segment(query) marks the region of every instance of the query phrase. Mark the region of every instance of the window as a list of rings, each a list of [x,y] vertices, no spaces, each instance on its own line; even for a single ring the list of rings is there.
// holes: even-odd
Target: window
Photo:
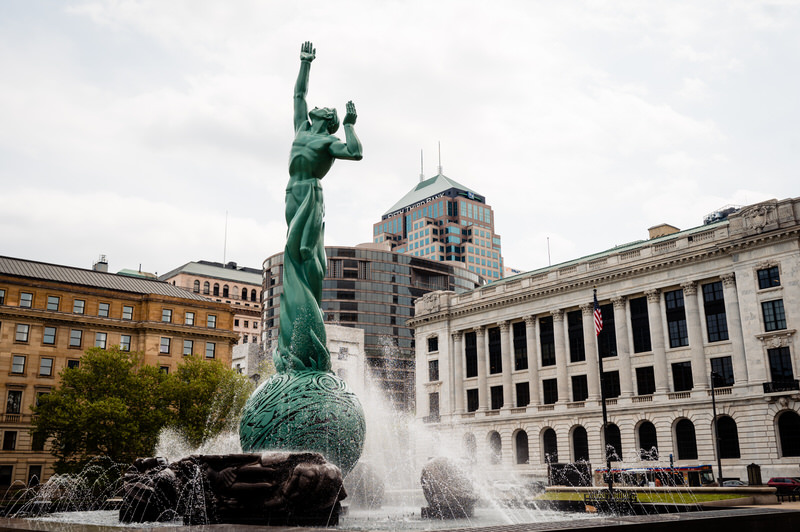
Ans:
[[[664,293],[670,345],[671,348],[688,346],[688,333],[685,316],[683,290],[677,290]]]
[[[169,366],[160,366],[159,369],[161,373],[168,374],[169,372]]]
[[[22,396],[22,390],[9,390],[7,397],[6,414],[21,414]]]
[[[708,341],[713,342],[728,340],[728,334],[722,282],[709,283],[702,286]]]
[[[521,430],[516,433],[515,437],[516,457],[516,464],[527,464],[529,461],[529,451],[528,438],[527,433],[523,430]]]
[[[249,328],[249,320],[244,320],[244,328]]]
[[[75,347],[80,348],[82,341],[82,331],[80,330],[72,329],[70,333],[70,338],[69,347]]]
[[[429,419],[432,421],[438,421],[440,417],[439,404],[439,395],[437,392],[429,393]]]
[[[46,438],[38,434],[35,433],[31,435],[31,451],[43,451],[44,449]]]
[[[122,317],[122,319],[128,320],[132,320],[133,318],[133,307],[131,306],[123,306]]]
[[[4,289],[0,289],[0,305],[4,305],[5,303],[5,291]]]
[[[162,322],[172,323],[172,309],[168,309],[164,308],[166,309],[162,309]]]
[[[503,404],[503,386],[493,386],[490,388],[491,400],[491,410],[498,410],[502,408]]]
[[[726,357],[712,358],[711,361],[712,381],[715,387],[726,387],[734,385],[734,377],[732,365],[732,358],[728,356]]]
[[[97,332],[96,335],[95,343],[95,347],[100,347],[98,348],[104,349],[106,348],[107,340],[107,333],[101,332]]]
[[[735,458],[740,458],[740,454],[737,425],[731,416],[721,415],[717,419],[717,434],[719,441],[719,456],[724,459]]]
[[[219,296],[219,284],[217,283],[215,283],[213,287],[213,295],[215,296]]]
[[[606,425],[604,432],[606,451],[606,459],[609,461],[622,461],[622,454],[621,437],[619,428],[616,424],[610,423]]]
[[[47,299],[47,310],[52,311],[58,311],[59,309],[60,298],[57,296],[48,296]]]
[[[120,350],[123,351],[130,351],[131,347],[131,336],[129,335],[121,335],[120,338]]]
[[[649,326],[649,317],[646,297],[634,298],[630,300],[630,313],[631,331],[633,338],[633,343],[634,353],[647,352],[651,350],[651,340]]]
[[[428,352],[437,352],[438,350],[438,336],[432,336],[427,339],[427,342]]]
[[[241,292],[241,299],[246,301],[248,299],[247,294],[248,296],[248,292],[246,288],[243,288]]]
[[[652,422],[645,421],[640,424],[638,431],[639,437],[639,449],[640,459],[643,460],[653,461],[658,460],[658,452],[657,435],[655,427]]]
[[[495,464],[499,464],[502,459],[502,443],[500,434],[496,431],[492,431],[489,436],[489,444],[490,452],[489,457],[490,463]]]
[[[516,392],[516,407],[524,407],[530,404],[530,399],[529,382],[524,382],[515,384]]]
[[[208,295],[210,290],[210,285],[208,281],[205,281],[203,285],[203,294]]]
[[[601,331],[597,337],[598,349],[601,357],[605,358],[617,356],[617,350],[615,328],[613,304],[599,305],[602,314],[603,326]]]
[[[691,368],[691,362],[687,361],[686,362],[672,363],[673,380],[674,392],[691,390],[693,388],[693,384]]]
[[[619,371],[610,371],[608,372],[603,372],[602,379],[603,392],[604,392],[606,398],[612,398],[619,397],[620,393],[620,386]]]
[[[30,465],[28,472],[28,478],[27,487],[30,488],[39,485],[42,475],[42,465]]]
[[[206,342],[206,346],[205,355],[206,358],[215,358],[215,343],[211,342]]]
[[[780,347],[767,350],[768,358],[770,369],[770,377],[772,382],[784,382],[794,380],[790,352],[788,347]]]
[[[582,461],[589,461],[588,436],[584,426],[577,425],[572,431],[573,451],[573,462]]]
[[[53,358],[41,358],[40,361],[39,376],[47,377],[52,376],[53,364]]]
[[[501,335],[499,327],[493,327],[488,329],[489,370],[489,374],[493,374],[502,373],[502,358]]]
[[[572,387],[572,401],[577,402],[585,401],[588,396],[587,375],[575,375],[571,377]]]
[[[194,325],[194,320],[195,316],[194,312],[186,312],[185,315],[185,325]]]
[[[200,291],[200,282],[199,280],[195,280],[193,283],[193,292],[195,293],[199,293]]]
[[[478,389],[466,389],[467,401],[467,412],[474,412],[478,410],[479,404],[479,400]]]
[[[542,435],[543,451],[543,455],[545,463],[558,463],[557,435],[552,428],[547,428]]]
[[[28,342],[29,333],[30,329],[30,326],[26,324],[17,324],[16,329],[15,342]]]
[[[776,330],[787,329],[784,308],[782,299],[770,301],[762,302],[762,310],[765,328],[767,332]]]
[[[170,352],[170,345],[171,339],[168,337],[161,337],[160,342],[160,344],[159,353],[164,354],[169,354]]]
[[[227,284],[223,286],[223,297],[228,298],[229,296],[229,287]]]
[[[20,295],[20,301],[19,306],[26,308],[31,308],[33,300],[33,293],[21,292]]]
[[[56,327],[45,326],[43,336],[43,344],[48,345],[54,345],[56,342]]]
[[[234,326],[236,327],[240,326],[240,321],[239,319],[235,319],[234,322]]]
[[[68,360],[67,363],[67,368],[70,369],[78,369],[80,366],[80,361],[78,360]]]
[[[251,301],[257,301],[257,297],[256,290],[254,289],[252,289],[250,293],[250,297]]]
[[[518,371],[523,370],[528,368],[527,348],[526,325],[525,322],[515,322],[512,327],[514,358],[514,370]]]
[[[216,315],[212,315],[210,313],[207,317],[207,327],[210,328],[216,328]]]
[[[555,365],[555,345],[553,319],[550,315],[549,317],[540,318],[539,322],[540,328],[540,342],[542,362],[542,367]]]
[[[544,404],[554,404],[558,401],[557,379],[546,379],[542,381],[542,388],[543,394]]]
[[[75,299],[73,302],[73,313],[80,314],[84,314],[85,310],[85,300]]]
[[[759,289],[765,289],[780,286],[780,281],[779,270],[777,266],[774,266],[769,268],[763,269],[757,271]]]
[[[679,420],[675,427],[675,434],[677,442],[677,455],[679,460],[697,460],[697,451],[695,431],[693,423],[686,418]]]
[[[108,317],[109,315],[109,311],[110,305],[111,304],[102,302],[98,304],[98,316],[101,317]]]
[[[183,356],[191,356],[193,353],[193,340],[184,340],[183,343]]]
[[[2,451],[13,451],[16,447],[17,431],[4,430],[3,439],[3,444]]]
[[[24,374],[26,361],[26,356],[22,355],[13,355],[12,360],[11,373],[16,374]]]
[[[0,465],[0,486],[9,486],[11,483],[13,471],[13,465]]]
[[[778,428],[781,451],[781,456],[785,457],[800,456],[800,415],[793,411],[789,410],[781,413],[778,418]]]
[[[570,358],[571,362],[585,361],[585,350],[583,334],[582,310],[572,311],[567,313],[567,321],[569,342]]]
[[[466,374],[466,378],[476,377],[478,374],[477,351],[477,347],[476,332],[469,332],[464,334],[465,352]]]
[[[654,367],[650,366],[642,367],[636,368],[637,388],[638,395],[652,395],[655,391]]]
[[[439,367],[438,360],[432,360],[428,362],[429,378],[429,382],[435,382],[439,380]]]

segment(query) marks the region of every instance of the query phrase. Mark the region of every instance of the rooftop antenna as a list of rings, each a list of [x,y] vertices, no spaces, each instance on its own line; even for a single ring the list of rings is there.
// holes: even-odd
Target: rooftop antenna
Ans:
[[[551,266],[550,244],[550,239],[548,235],[547,240],[547,244],[548,262],[548,266]]]
[[[224,241],[223,255],[223,259],[222,264],[224,265],[226,262],[227,237],[228,216],[228,212],[226,209],[225,220]]]
[[[438,151],[439,159],[438,170],[438,174],[441,175],[442,173],[441,154],[441,143],[442,142],[438,141]]]
[[[419,178],[421,183],[424,179],[424,174],[423,167],[424,169],[423,162],[423,151],[421,148],[420,153],[420,173]]]

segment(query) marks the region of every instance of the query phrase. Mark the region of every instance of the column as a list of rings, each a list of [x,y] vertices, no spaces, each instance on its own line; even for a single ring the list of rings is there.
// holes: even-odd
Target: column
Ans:
[[[567,361],[566,344],[564,324],[564,312],[560,309],[550,311],[553,319],[555,349],[556,353],[556,369],[558,393],[558,402],[569,402],[569,387],[567,369]]]
[[[622,296],[611,299],[614,310],[614,320],[616,332],[616,336],[617,350],[619,362],[620,384],[620,392],[623,397],[631,396],[633,392],[630,353],[630,348],[628,332],[628,323],[626,297]]]
[[[540,401],[539,392],[539,376],[538,372],[539,364],[539,358],[537,337],[536,330],[537,319],[533,316],[525,316],[524,320],[526,327],[526,347],[528,359],[528,372],[530,400],[530,405],[538,405]]]
[[[487,363],[485,339],[485,327],[481,326],[475,329],[476,335],[477,360],[478,370],[478,375],[479,411],[487,411],[489,392],[487,385]]]
[[[735,384],[746,384],[748,380],[748,374],[746,357],[745,352],[740,310],[734,272],[720,276],[723,284],[723,288],[725,304],[727,325],[729,336],[732,346],[732,358]]]
[[[681,284],[683,292],[689,343],[691,358],[693,385],[693,389],[698,390],[704,390],[708,388],[708,381],[707,372],[705,366],[705,358],[703,344],[702,325],[699,308],[697,284],[694,282],[687,282]]]
[[[514,404],[512,385],[513,357],[512,358],[513,348],[513,340],[509,334],[510,324],[508,321],[504,321],[499,324],[500,328],[501,338],[502,376],[503,390],[503,408],[512,408]]]
[[[600,397],[599,374],[598,360],[597,359],[598,353],[595,330],[593,311],[593,303],[588,303],[580,306],[582,313],[582,319],[584,343],[585,355],[587,367],[587,379],[588,395],[587,400],[592,401],[599,401]]]
[[[454,400],[454,413],[457,415],[464,412],[463,404],[465,393],[463,379],[463,366],[464,360],[463,341],[462,343],[463,336],[462,332],[458,331],[452,334],[453,342],[453,353],[451,358],[454,371],[453,387],[455,395]]]
[[[644,291],[648,302],[648,317],[654,363],[654,373],[656,393],[665,393],[669,392],[668,370],[666,356],[664,331],[660,300],[660,291],[656,289]]]

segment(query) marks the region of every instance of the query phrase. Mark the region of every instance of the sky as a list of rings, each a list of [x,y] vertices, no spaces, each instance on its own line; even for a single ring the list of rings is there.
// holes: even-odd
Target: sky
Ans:
[[[337,161],[322,182],[326,200],[326,245],[351,246],[372,240],[372,224],[420,180],[437,174],[440,144],[443,174],[484,195],[493,208],[506,266],[528,271],[647,238],[647,228],[665,222],[685,230],[702,224],[703,216],[723,207],[800,196],[797,174],[800,145],[800,4],[795,1],[468,1],[243,1],[159,0],[71,1],[3,0],[0,9],[0,255],[87,268],[104,253],[113,272],[129,267],[162,274],[191,260],[233,261],[259,269],[264,259],[283,250],[286,229],[283,212],[288,156],[293,137],[292,96],[302,42],[313,41],[316,51],[309,82],[308,106],[339,108],[352,99],[359,113],[355,128],[363,145],[363,161]]]

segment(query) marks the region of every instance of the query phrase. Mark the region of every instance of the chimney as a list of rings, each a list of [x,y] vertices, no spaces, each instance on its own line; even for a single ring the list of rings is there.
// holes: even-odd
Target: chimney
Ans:
[[[108,272],[108,262],[105,254],[99,256],[99,258],[93,265],[92,269],[95,271]]]

